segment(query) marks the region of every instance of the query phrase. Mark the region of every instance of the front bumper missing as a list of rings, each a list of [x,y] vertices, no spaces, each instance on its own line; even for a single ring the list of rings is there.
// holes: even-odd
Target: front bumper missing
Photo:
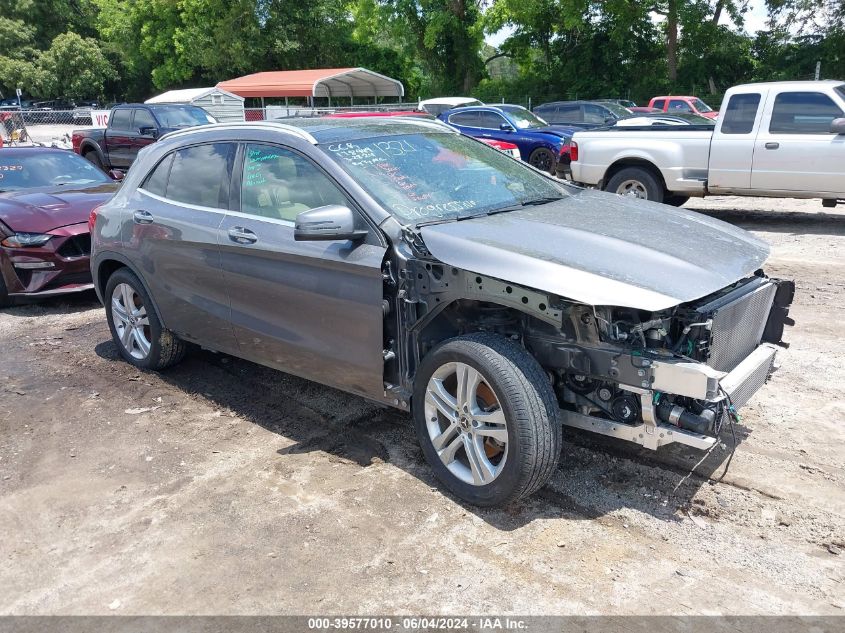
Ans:
[[[703,364],[691,363],[662,363],[663,367],[655,367],[653,389],[624,385],[619,387],[640,396],[643,424],[629,425],[606,419],[564,410],[560,414],[565,425],[633,442],[653,450],[668,444],[679,443],[701,450],[707,450],[718,442],[718,438],[699,434],[659,421],[655,413],[654,396],[657,391],[686,396],[711,402],[721,402],[728,395],[735,409],[742,407],[765,384],[772,372],[777,348],[769,344],[761,344],[730,373],[718,372]]]

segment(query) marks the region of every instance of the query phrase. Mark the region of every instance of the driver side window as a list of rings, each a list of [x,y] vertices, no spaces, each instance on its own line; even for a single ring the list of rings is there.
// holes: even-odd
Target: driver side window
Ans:
[[[485,129],[500,130],[502,125],[508,123],[500,114],[493,112],[483,111],[478,113],[479,115],[479,120],[477,127]]]
[[[241,212],[268,218],[293,222],[299,213],[317,207],[332,204],[351,206],[345,194],[320,170],[306,158],[290,150],[273,145],[249,144],[245,150],[241,191]]]

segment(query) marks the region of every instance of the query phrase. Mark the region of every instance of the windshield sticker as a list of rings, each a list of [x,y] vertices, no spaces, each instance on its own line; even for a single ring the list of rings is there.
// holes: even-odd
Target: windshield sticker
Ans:
[[[470,210],[478,206],[476,200],[465,200],[463,201],[451,201],[444,203],[431,204],[419,206],[409,206],[401,204],[395,205],[397,212],[411,218],[420,219],[430,217],[444,217],[448,214],[453,214],[465,210]]]

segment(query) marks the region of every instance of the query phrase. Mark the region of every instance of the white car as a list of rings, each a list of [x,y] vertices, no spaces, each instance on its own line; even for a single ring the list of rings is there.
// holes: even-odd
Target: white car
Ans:
[[[733,87],[726,93],[715,128],[711,131],[694,126],[618,127],[577,132],[573,137],[571,166],[573,181],[621,194],[671,204],[682,204],[690,197],[710,194],[779,197],[821,198],[826,206],[835,206],[838,200],[845,200],[845,84],[840,80],[759,83]]]
[[[450,109],[458,107],[475,106],[480,106],[485,105],[480,101],[474,98],[460,97],[442,97],[430,99],[420,101],[418,105],[418,109],[428,113],[436,117],[443,112]]]

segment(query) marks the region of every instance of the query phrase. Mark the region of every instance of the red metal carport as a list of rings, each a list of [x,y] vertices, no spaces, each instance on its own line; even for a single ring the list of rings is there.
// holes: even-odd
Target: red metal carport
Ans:
[[[332,69],[318,69],[260,72],[217,83],[218,88],[245,98],[262,98],[275,97],[308,97],[310,102],[316,97],[327,98],[330,106],[332,97],[347,97],[354,104],[354,97],[397,97],[401,100],[404,95],[404,85],[399,81],[364,68],[336,68]]]

